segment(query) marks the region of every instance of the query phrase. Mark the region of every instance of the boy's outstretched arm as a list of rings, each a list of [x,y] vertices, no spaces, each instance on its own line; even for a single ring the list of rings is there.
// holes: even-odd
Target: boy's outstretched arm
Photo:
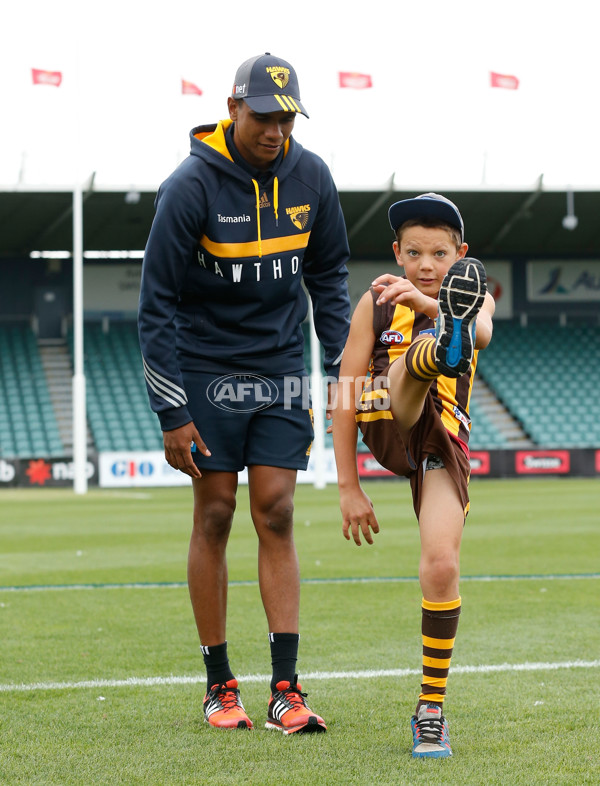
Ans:
[[[485,296],[484,302],[477,317],[476,326],[476,333],[475,348],[479,350],[487,347],[491,340],[493,331],[493,324],[492,320],[495,310],[495,301],[488,291]]]
[[[380,531],[371,501],[361,488],[358,473],[356,457],[357,437],[357,427],[355,417],[356,404],[360,397],[374,342],[372,323],[373,317],[372,293],[368,292],[360,299],[353,316],[349,334],[342,359],[336,400],[333,412],[333,438],[338,478],[344,537],[349,540],[351,533],[356,545],[361,545],[361,531],[366,543],[373,544],[372,534]]]

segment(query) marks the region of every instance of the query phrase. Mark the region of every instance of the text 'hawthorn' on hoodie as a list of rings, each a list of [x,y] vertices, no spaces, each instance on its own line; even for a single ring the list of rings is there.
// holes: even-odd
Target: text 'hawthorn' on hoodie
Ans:
[[[349,326],[350,307],[347,285],[348,242],[338,194],[326,163],[289,137],[281,156],[267,175],[236,163],[228,147],[226,135],[233,123],[229,119],[212,126],[199,127],[191,131],[191,153],[159,188],[155,215],[144,256],[138,318],[140,343],[150,403],[165,430],[176,428],[190,421],[181,371],[275,375],[296,374],[304,368],[302,323],[307,314],[307,299],[302,284],[303,279],[314,306],[316,332],[323,346],[325,373],[336,377]]]

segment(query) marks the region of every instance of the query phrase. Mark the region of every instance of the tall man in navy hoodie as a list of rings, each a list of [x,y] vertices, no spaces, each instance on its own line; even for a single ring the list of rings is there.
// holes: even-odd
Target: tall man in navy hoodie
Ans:
[[[327,166],[318,156],[302,148],[291,135],[297,113],[308,116],[301,101],[296,73],[289,63],[268,53],[247,60],[238,69],[228,103],[229,119],[191,130],[191,153],[159,188],[155,215],[144,258],[139,311],[139,334],[150,404],[160,419],[167,463],[192,477],[194,500],[193,523],[188,562],[188,584],[207,675],[204,716],[213,727],[250,729],[253,725],[240,699],[238,683],[229,665],[226,636],[227,576],[226,548],[235,510],[239,471],[247,466],[251,515],[258,538],[258,571],[261,596],[267,619],[273,671],[266,726],[288,734],[325,731],[325,721],[308,707],[296,674],[299,634],[299,564],[293,537],[293,501],[297,470],[307,466],[313,431],[303,351],[302,325],[308,306],[302,280],[312,300],[316,330],[324,349],[324,368],[334,387],[349,326],[350,305],[346,284],[349,249],[338,194]]]

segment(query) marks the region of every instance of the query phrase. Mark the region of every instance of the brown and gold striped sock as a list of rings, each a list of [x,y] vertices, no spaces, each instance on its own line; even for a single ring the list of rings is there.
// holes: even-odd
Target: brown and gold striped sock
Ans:
[[[423,679],[417,709],[424,704],[431,702],[443,706],[451,658],[461,610],[461,597],[455,600],[438,603],[422,600]]]
[[[435,362],[435,337],[429,333],[412,342],[404,356],[407,372],[414,378],[420,381],[428,382],[438,377],[440,373]]]

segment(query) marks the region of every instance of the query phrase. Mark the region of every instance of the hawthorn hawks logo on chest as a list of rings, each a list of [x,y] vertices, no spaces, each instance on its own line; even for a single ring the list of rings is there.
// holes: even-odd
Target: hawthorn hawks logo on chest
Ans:
[[[294,226],[301,230],[305,228],[308,222],[310,209],[310,205],[303,205],[290,208],[286,208],[286,212],[289,216]]]

